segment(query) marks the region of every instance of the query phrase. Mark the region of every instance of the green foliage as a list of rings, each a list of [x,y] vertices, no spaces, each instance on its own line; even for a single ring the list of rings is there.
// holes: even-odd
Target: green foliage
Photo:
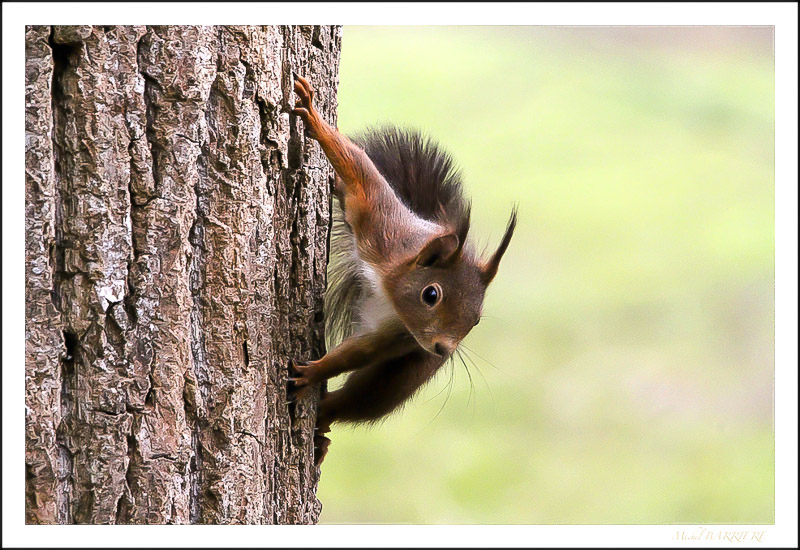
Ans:
[[[462,364],[456,364],[450,397],[443,407],[451,372],[443,372],[403,413],[372,429],[335,426],[319,489],[323,523],[772,523],[774,484],[772,401],[774,286],[774,74],[772,57],[756,50],[752,41],[737,39],[720,44],[674,41],[635,41],[613,29],[585,34],[578,29],[479,27],[345,27],[339,91],[339,128],[346,133],[383,122],[420,127],[445,144],[462,168],[473,203],[473,238],[495,247],[514,201],[521,205],[518,229],[485,302],[485,318],[464,341],[476,365],[470,365],[474,391]]]

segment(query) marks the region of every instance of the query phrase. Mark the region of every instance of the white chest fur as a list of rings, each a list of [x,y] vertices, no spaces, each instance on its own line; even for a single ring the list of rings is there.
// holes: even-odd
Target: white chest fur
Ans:
[[[384,322],[397,316],[395,311],[388,298],[378,275],[372,267],[365,262],[361,261],[360,264],[362,274],[367,282],[366,291],[362,300],[358,306],[358,327],[357,331],[361,333],[374,331]]]

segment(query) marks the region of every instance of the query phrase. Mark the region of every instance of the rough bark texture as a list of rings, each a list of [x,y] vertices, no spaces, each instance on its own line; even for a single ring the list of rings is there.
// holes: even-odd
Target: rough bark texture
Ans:
[[[301,123],[288,113],[294,104],[292,72],[310,76],[316,88],[316,105],[334,123],[340,36],[339,27],[115,26],[30,27],[26,29],[26,514],[28,523],[314,523],[319,515],[313,459],[314,396],[295,404],[287,403],[288,361],[293,357],[319,357],[324,353],[322,327],[332,171],[317,144],[303,137]]]

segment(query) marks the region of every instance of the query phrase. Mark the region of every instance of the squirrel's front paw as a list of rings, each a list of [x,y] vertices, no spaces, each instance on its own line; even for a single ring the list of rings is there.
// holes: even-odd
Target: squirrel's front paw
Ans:
[[[292,360],[290,364],[292,369],[297,375],[288,379],[296,387],[301,387],[313,384],[316,382],[314,375],[314,369],[312,364],[306,361]]]
[[[294,89],[298,99],[292,112],[302,118],[306,125],[307,131],[313,131],[313,122],[314,110],[312,104],[314,92],[310,83],[302,77],[298,75],[294,75],[295,79]]]

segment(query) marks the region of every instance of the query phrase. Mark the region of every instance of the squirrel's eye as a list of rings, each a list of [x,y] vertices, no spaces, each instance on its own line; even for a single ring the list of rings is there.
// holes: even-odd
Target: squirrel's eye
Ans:
[[[421,294],[421,298],[423,302],[427,305],[432,307],[437,304],[440,299],[442,294],[441,289],[438,284],[433,284],[425,287]]]

